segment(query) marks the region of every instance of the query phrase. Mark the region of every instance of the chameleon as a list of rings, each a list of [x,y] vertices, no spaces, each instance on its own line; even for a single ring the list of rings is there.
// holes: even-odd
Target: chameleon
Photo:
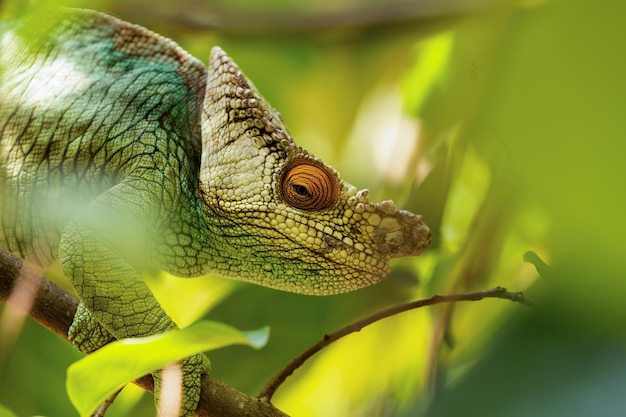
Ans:
[[[223,49],[212,47],[207,67],[172,41],[144,28],[93,10],[64,10],[39,19],[32,17],[1,23],[0,40],[0,244],[30,264],[45,266],[57,259],[81,301],[68,337],[79,350],[89,353],[114,340],[162,333],[177,328],[142,280],[142,273],[158,269],[184,278],[213,273],[285,291],[315,295],[339,294],[380,282],[388,273],[390,259],[421,254],[430,243],[431,232],[420,216],[397,208],[392,201],[370,202],[367,189],[358,190],[340,177],[338,172],[295,142],[278,112],[271,107]],[[201,353],[182,360],[181,416],[193,416],[198,401],[201,375],[210,371],[208,359]],[[162,373],[155,371],[155,399],[160,397]]]

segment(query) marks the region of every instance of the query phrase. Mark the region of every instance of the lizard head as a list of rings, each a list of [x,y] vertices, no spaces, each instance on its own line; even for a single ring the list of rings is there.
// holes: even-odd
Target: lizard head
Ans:
[[[322,295],[346,292],[378,282],[388,274],[390,258],[419,255],[431,243],[430,231],[419,216],[396,208],[392,201],[369,202],[368,190],[357,191],[355,187],[343,181],[335,170],[295,143],[276,111],[271,108],[228,56],[216,46],[211,53],[202,117],[202,133],[203,149],[200,176],[201,187],[206,206],[218,218],[225,219],[216,232],[225,267],[217,267],[217,272],[262,285],[293,292]]]

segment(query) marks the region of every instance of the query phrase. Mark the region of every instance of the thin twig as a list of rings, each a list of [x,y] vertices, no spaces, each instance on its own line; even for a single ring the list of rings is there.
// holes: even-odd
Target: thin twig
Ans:
[[[91,417],[104,417],[106,412],[108,409],[113,403],[122,390],[123,389],[119,389],[106,399],[98,408],[92,415]]]
[[[522,292],[510,292],[501,287],[496,287],[492,289],[463,293],[443,295],[434,295],[428,298],[392,307],[378,312],[355,322],[333,333],[326,335],[322,339],[295,358],[289,363],[277,374],[272,378],[259,394],[259,398],[269,401],[280,386],[287,378],[307,360],[312,356],[330,344],[349,334],[360,331],[363,328],[373,323],[388,317],[410,310],[436,304],[463,301],[477,301],[486,298],[496,298],[505,299],[531,306],[531,302],[526,298]]]

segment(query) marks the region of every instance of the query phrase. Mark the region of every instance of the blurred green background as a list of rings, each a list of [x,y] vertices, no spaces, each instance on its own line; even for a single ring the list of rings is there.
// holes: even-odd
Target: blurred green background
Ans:
[[[184,281],[167,276],[147,277],[166,307],[182,326],[203,316],[245,329],[272,326],[270,344],[259,352],[237,346],[212,353],[213,375],[254,396],[285,363],[329,332],[380,308],[433,294],[504,286],[512,290],[524,290],[538,305],[532,309],[501,300],[440,306],[407,313],[378,323],[326,349],[288,380],[276,395],[274,404],[292,416],[626,416],[626,244],[626,178],[624,133],[626,101],[625,3],[617,1],[465,1],[459,0],[369,1],[136,0],[72,3],[118,16],[171,38],[205,62],[213,45],[222,45],[275,108],[279,109],[297,142],[339,170],[344,178],[359,188],[370,188],[372,200],[393,199],[403,208],[422,214],[434,233],[433,245],[421,258],[398,261],[388,279],[379,285],[349,294],[323,298],[294,295],[212,277]],[[76,416],[64,391],[65,369],[80,356],[68,343],[28,321],[15,343],[0,343],[0,403],[17,415]],[[152,399],[132,387],[124,392],[110,411],[110,416],[153,416]],[[521,260],[526,250],[533,250],[552,267],[540,280],[533,266]],[[43,2],[2,2],[4,17],[11,17]]]

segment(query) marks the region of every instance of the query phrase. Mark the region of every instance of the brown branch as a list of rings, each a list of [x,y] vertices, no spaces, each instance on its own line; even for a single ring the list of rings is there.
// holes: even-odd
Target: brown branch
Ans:
[[[67,339],[67,333],[73,319],[78,303],[77,299],[33,270],[5,249],[0,248],[0,300],[5,302],[26,314],[48,329]],[[202,380],[202,392],[196,416],[201,417],[240,417],[247,416],[288,417],[284,413],[277,409],[267,400],[252,397],[237,390],[206,374]],[[145,376],[133,382],[147,391],[153,392],[153,381],[151,376]],[[22,302],[29,297],[16,296],[16,289],[23,294],[30,295],[31,302]]]
[[[492,289],[458,294],[439,295],[386,309],[351,324],[325,337],[293,360],[278,373],[265,387],[257,399],[240,392],[209,375],[203,376],[201,397],[196,415],[200,417],[217,416],[225,417],[232,416],[288,416],[271,405],[270,400],[280,385],[298,368],[313,355],[332,343],[349,334],[359,331],[366,326],[383,319],[413,309],[436,304],[463,301],[477,301],[486,298],[500,298],[528,305],[531,304],[521,292],[508,292],[505,288],[497,287]],[[48,329],[67,339],[67,333],[78,304],[77,299],[33,270],[5,249],[0,248],[0,301],[4,301],[27,314]],[[151,376],[144,376],[134,383],[148,391],[153,393],[153,381]],[[21,303],[27,297],[14,297],[16,288],[30,295],[33,303]]]
[[[443,295],[435,295],[428,298],[392,307],[378,312],[355,322],[333,333],[329,334],[295,358],[289,363],[276,375],[271,379],[258,396],[269,401],[280,386],[287,378],[307,360],[315,354],[332,343],[349,334],[360,331],[363,328],[373,323],[388,317],[399,314],[403,312],[435,304],[446,303],[461,301],[477,301],[486,298],[496,298],[505,299],[531,306],[531,302],[526,298],[522,292],[509,292],[504,288],[500,287],[496,287],[492,289],[463,293]]]
[[[110,406],[114,403],[115,400],[118,396],[121,393],[122,389],[119,389],[116,391],[105,400],[91,416],[92,417],[105,417],[106,412]]]
[[[437,21],[503,7],[501,3],[490,1],[474,3],[434,0],[399,0],[377,4],[359,4],[353,7],[311,10],[284,10],[280,8],[269,8],[265,6],[258,8],[242,8],[219,7],[214,4],[176,2],[159,8],[148,9],[141,4],[120,3],[113,6],[114,13],[134,21],[166,24],[176,28],[179,33],[188,31],[213,32],[241,35],[276,35],[312,33],[350,29],[359,30],[387,29],[402,26],[410,27],[426,21]]]

